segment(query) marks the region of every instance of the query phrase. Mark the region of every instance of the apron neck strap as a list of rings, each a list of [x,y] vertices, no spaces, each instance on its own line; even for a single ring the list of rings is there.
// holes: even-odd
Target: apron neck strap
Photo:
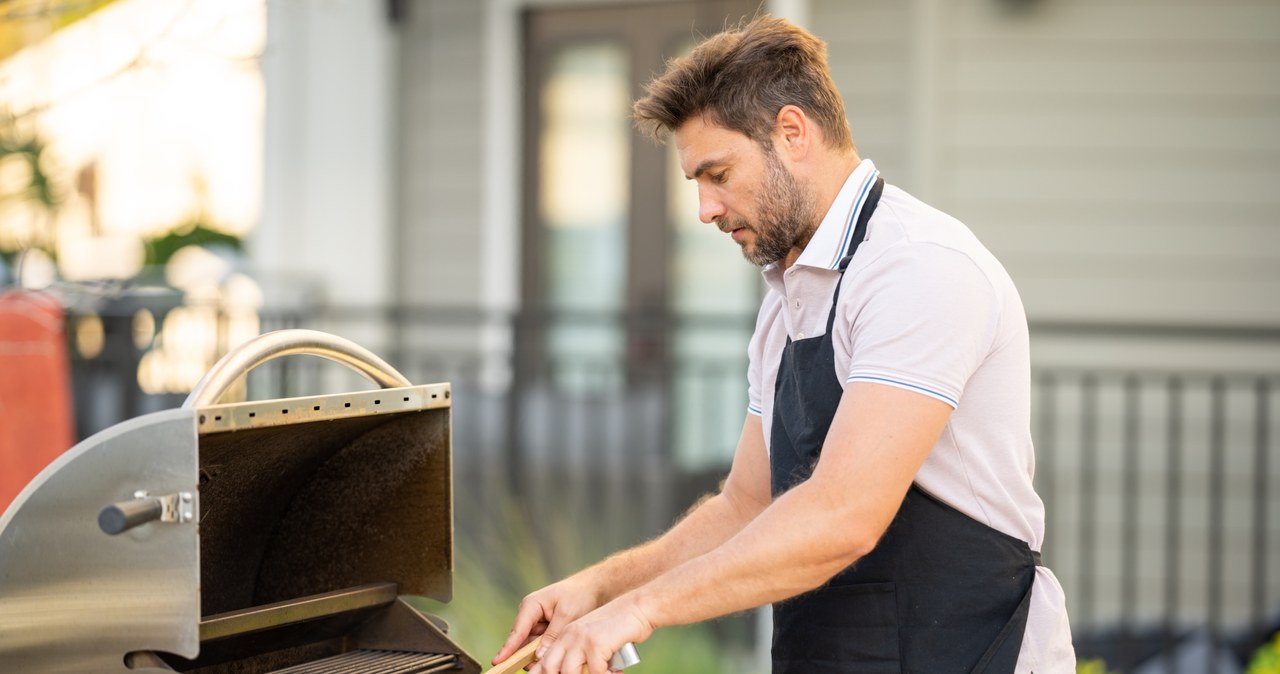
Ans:
[[[882,178],[877,177],[859,213],[848,254],[839,262],[838,269],[840,276],[833,294],[832,305],[827,321],[826,334],[831,336],[840,292],[844,277],[844,273],[858,248],[865,238],[868,223],[877,205],[883,189],[884,182]]]
[[[875,210],[883,190],[884,183],[883,178],[877,177],[869,192],[859,213],[848,252],[839,262],[838,269],[842,275],[862,242],[864,241],[869,220]]]

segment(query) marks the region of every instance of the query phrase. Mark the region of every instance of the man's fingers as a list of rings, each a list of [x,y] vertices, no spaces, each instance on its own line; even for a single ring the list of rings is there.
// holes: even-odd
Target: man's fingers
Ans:
[[[571,622],[572,618],[567,618],[562,615],[553,617],[542,634],[542,645],[538,650],[538,658],[541,659],[546,650],[549,646],[563,635],[565,629]]]
[[[543,608],[537,602],[522,602],[517,614],[513,628],[500,650],[494,657],[492,663],[497,664],[505,660],[528,641],[530,636],[534,636],[535,629],[545,624],[545,617]]]
[[[527,642],[528,634],[521,634],[519,630],[514,628],[498,652],[493,658],[491,663],[496,665],[506,660],[517,650]]]

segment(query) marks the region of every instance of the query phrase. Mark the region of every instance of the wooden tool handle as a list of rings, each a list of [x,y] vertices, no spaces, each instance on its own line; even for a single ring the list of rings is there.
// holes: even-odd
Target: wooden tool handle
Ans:
[[[521,671],[525,667],[534,662],[536,651],[541,642],[541,637],[538,637],[517,651],[501,663],[490,669],[484,674],[514,674]]]
[[[536,652],[541,643],[541,637],[538,637],[517,651],[504,661],[489,670],[484,674],[515,674],[536,660]],[[584,666],[582,674],[589,674],[589,670]]]

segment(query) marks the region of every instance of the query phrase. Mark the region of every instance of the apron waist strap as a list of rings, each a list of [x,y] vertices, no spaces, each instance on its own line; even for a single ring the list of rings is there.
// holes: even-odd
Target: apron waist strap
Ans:
[[[1033,574],[1032,582],[1025,592],[1013,614],[988,649],[972,672],[976,673],[997,672],[1014,672],[1018,660],[1025,630],[1035,578]],[[1037,567],[1043,566],[1040,551],[1031,551],[1032,560]]]

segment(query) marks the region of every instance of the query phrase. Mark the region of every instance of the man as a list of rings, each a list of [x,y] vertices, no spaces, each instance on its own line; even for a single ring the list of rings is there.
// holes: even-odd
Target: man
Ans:
[[[842,102],[829,76],[824,43],[786,21],[764,17],[709,39],[654,80],[633,110],[637,121],[657,138],[672,133],[684,172],[699,185],[700,219],[728,233],[762,272],[768,286],[750,345],[749,408],[729,476],[720,492],[704,501],[664,535],[525,597],[510,636],[494,660],[501,662],[536,633],[544,635],[534,674],[605,673],[609,656],[626,642],[643,642],[657,627],[695,622],[774,602],[773,672],[801,674],[905,672],[1075,672],[1063,590],[1038,558],[1044,530],[1043,505],[1032,486],[1034,458],[1029,429],[1029,349],[1023,306],[1009,275],[963,224],[883,182],[871,161],[857,157]]]

